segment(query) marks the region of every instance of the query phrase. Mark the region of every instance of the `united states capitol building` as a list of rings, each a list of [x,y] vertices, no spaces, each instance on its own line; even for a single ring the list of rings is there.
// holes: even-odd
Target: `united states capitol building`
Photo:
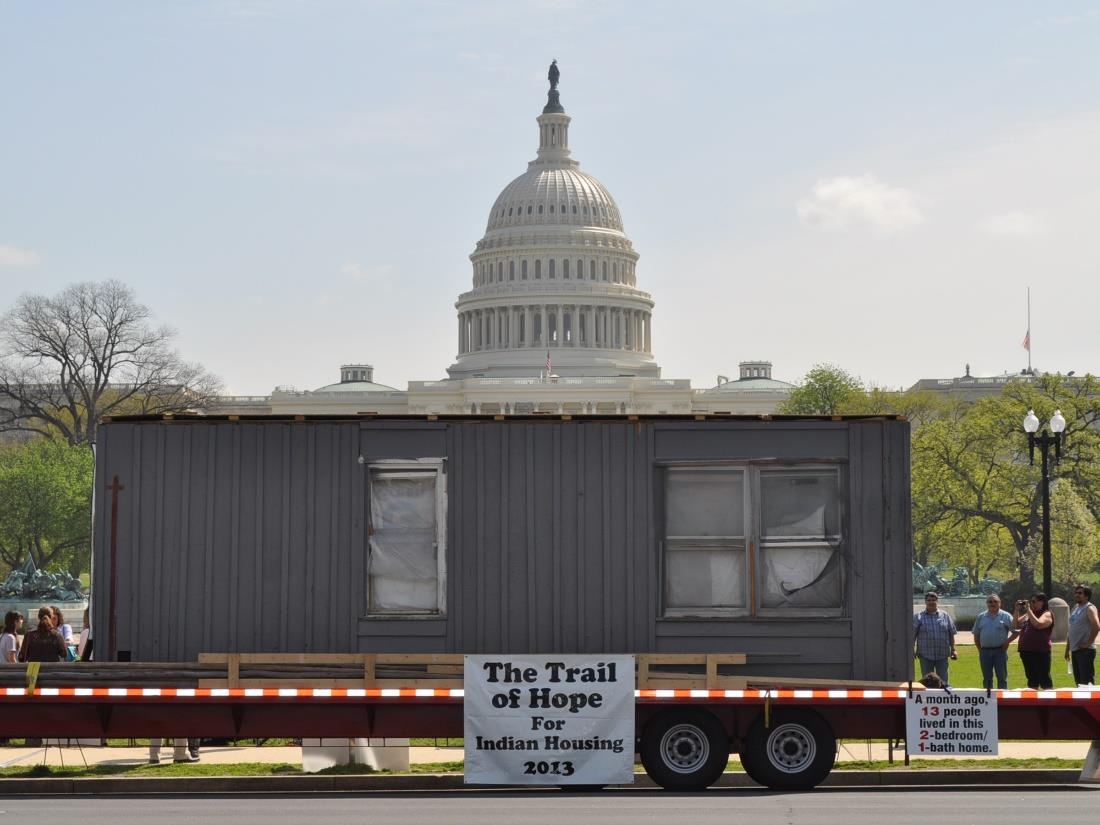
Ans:
[[[677,414],[700,413],[757,414],[773,412],[794,387],[772,378],[769,361],[742,361],[737,377],[719,376],[712,388],[693,390],[688,379],[663,378],[652,348],[655,299],[638,285],[639,256],[625,230],[619,207],[606,187],[573,159],[570,141],[570,120],[559,98],[557,63],[550,65],[548,101],[537,119],[538,151],[525,172],[506,185],[490,208],[485,232],[471,255],[472,288],[458,296],[454,363],[447,367],[445,380],[409,381],[406,391],[374,382],[374,366],[364,363],[341,365],[338,382],[308,392],[279,388],[269,396],[225,397],[209,412],[252,414],[533,414]]]

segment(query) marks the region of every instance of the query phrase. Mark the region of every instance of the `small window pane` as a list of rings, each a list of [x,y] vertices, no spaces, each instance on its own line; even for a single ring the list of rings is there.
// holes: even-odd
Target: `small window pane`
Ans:
[[[742,471],[725,469],[689,470],[669,470],[666,488],[667,503],[666,534],[670,536],[742,536],[744,532],[743,497],[744,475]]]
[[[745,607],[746,601],[745,550],[725,547],[685,546],[679,545],[667,549],[666,556],[666,608],[676,610],[699,608],[734,608]]]
[[[369,568],[369,608],[374,612],[397,611],[433,612],[438,609],[438,583],[439,575],[437,549],[436,472],[398,472],[372,471],[371,476],[371,524]]]
[[[790,538],[801,537],[822,539],[840,534],[840,494],[838,474],[833,470],[804,470],[761,473],[763,534],[765,538]]]
[[[412,473],[392,474],[372,473],[372,525],[375,531],[396,528],[414,528],[435,529],[435,472],[416,474]]]
[[[795,607],[840,608],[842,603],[841,555],[831,547],[786,546],[765,548],[762,553],[763,569],[761,603],[763,607]]]

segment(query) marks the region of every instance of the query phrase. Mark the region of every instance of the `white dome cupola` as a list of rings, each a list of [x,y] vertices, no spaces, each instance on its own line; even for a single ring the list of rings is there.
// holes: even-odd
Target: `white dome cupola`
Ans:
[[[555,61],[550,67],[548,101],[538,119],[539,149],[527,170],[504,188],[490,209],[485,234],[470,257],[473,271],[472,290],[459,296],[456,306],[459,318],[457,362],[448,369],[450,377],[535,377],[545,370],[548,356],[554,372],[563,376],[660,376],[651,352],[651,320],[654,303],[648,293],[636,289],[635,271],[638,255],[624,232],[619,209],[608,190],[596,179],[582,171],[571,155],[569,140],[570,119],[559,100],[559,72]]]

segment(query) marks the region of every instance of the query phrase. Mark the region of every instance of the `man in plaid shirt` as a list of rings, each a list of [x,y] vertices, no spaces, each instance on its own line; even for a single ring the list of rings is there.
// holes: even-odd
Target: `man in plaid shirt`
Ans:
[[[913,619],[915,654],[919,661],[921,676],[934,671],[944,683],[948,683],[948,659],[957,659],[955,643],[956,630],[954,622],[946,612],[938,610],[938,595],[930,590],[925,597],[926,609],[914,615]]]

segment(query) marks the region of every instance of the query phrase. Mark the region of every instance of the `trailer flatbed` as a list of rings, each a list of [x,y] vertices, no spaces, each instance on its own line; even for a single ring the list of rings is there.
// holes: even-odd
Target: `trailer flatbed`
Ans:
[[[375,688],[82,686],[74,687],[0,687],[0,736],[91,737],[95,738],[188,735],[207,737],[461,737],[463,732],[463,689],[454,687],[379,687]],[[834,766],[837,739],[904,738],[907,686],[891,688],[853,686],[848,688],[636,689],[636,745],[647,771],[656,782],[669,789],[696,789],[713,784],[724,769],[730,753],[739,753],[748,774],[762,784],[779,789],[802,789],[818,785]],[[999,735],[1005,739],[1100,740],[1100,690],[1060,689],[1047,691],[997,690]]]

